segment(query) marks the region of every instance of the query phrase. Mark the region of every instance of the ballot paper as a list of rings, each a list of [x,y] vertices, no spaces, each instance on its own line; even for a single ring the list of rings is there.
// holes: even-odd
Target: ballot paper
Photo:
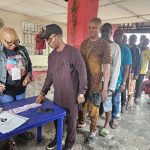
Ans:
[[[28,121],[29,118],[20,116],[13,113],[7,111],[3,111],[0,115],[0,132],[3,134],[8,133],[14,130],[19,127],[23,124]]]
[[[9,112],[18,113],[20,113],[28,110],[34,108],[41,106],[41,104],[31,103],[32,104],[27,104],[23,106],[14,108],[15,109],[10,109]]]

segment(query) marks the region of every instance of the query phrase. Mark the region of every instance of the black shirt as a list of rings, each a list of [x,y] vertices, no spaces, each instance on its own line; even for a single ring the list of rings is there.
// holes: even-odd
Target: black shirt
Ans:
[[[6,91],[5,89],[4,94],[9,95],[10,95],[14,96],[19,95],[25,92],[26,87],[24,86],[22,86],[23,81],[26,75],[23,75],[20,80],[12,80],[12,77],[8,72],[7,70],[7,75],[6,82],[5,87],[6,85]],[[11,50],[4,48],[4,51],[7,58],[7,60],[9,56],[10,57],[14,56],[14,57],[18,55],[20,55],[17,49],[17,47],[15,50]]]

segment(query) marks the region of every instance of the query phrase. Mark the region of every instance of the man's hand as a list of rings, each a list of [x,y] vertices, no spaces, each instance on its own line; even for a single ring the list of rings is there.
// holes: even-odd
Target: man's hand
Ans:
[[[133,79],[136,80],[138,79],[138,76],[136,74]]]
[[[103,89],[101,93],[102,99],[102,101],[106,101],[108,99],[108,95],[107,90]]]
[[[78,104],[81,104],[85,102],[85,99],[83,94],[78,94],[77,100]]]
[[[38,104],[43,102],[45,98],[45,96],[44,96],[40,94],[41,95],[38,95],[36,99],[36,103]]]
[[[29,83],[31,82],[30,75],[29,77],[28,73],[24,80],[22,84],[24,86],[25,86]]]
[[[123,92],[125,89],[125,84],[121,84],[120,88],[120,92]]]
[[[5,89],[5,85],[2,83],[0,83],[0,92],[3,92]]]

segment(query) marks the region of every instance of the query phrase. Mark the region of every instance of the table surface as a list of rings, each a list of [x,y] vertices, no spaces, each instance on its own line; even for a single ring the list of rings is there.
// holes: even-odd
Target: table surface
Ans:
[[[66,113],[65,109],[62,108],[55,104],[51,101],[47,99],[42,103],[42,105],[41,106],[31,109],[28,110],[24,112],[17,114],[26,117],[30,118],[29,119],[26,123],[9,133],[5,134],[1,134],[0,132],[0,141],[4,140],[15,135],[19,133],[21,133],[29,129],[40,126],[49,122],[51,122],[58,119],[63,118],[66,114]],[[31,97],[26,99],[13,102],[4,104],[2,105],[3,109],[3,110],[7,110],[12,109],[14,108],[23,106],[27,104],[34,103],[36,97]],[[54,111],[50,113],[39,113],[37,112],[39,108],[50,108],[54,109]]]

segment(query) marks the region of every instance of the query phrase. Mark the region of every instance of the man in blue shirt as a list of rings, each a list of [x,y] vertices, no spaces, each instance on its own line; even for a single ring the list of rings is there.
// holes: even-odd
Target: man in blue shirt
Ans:
[[[129,39],[129,43],[128,47],[130,48],[132,56],[132,65],[130,66],[130,70],[128,84],[128,88],[127,86],[128,92],[128,99],[126,109],[129,110],[131,109],[131,102],[135,89],[136,79],[137,81],[140,69],[140,49],[136,46],[137,36],[134,34],[132,34]],[[125,107],[125,103],[124,101],[124,105]]]
[[[129,73],[129,67],[132,63],[132,58],[131,53],[128,47],[123,44],[122,42],[124,34],[123,30],[119,29],[117,29],[114,33],[113,39],[114,37],[114,42],[115,42],[120,46],[121,50],[121,61],[120,72],[117,83],[115,93],[114,91],[113,96],[112,103],[113,101],[112,114],[112,118],[111,127],[114,129],[118,127],[117,115],[119,112],[119,104],[121,100],[121,93],[125,88],[126,81]]]

